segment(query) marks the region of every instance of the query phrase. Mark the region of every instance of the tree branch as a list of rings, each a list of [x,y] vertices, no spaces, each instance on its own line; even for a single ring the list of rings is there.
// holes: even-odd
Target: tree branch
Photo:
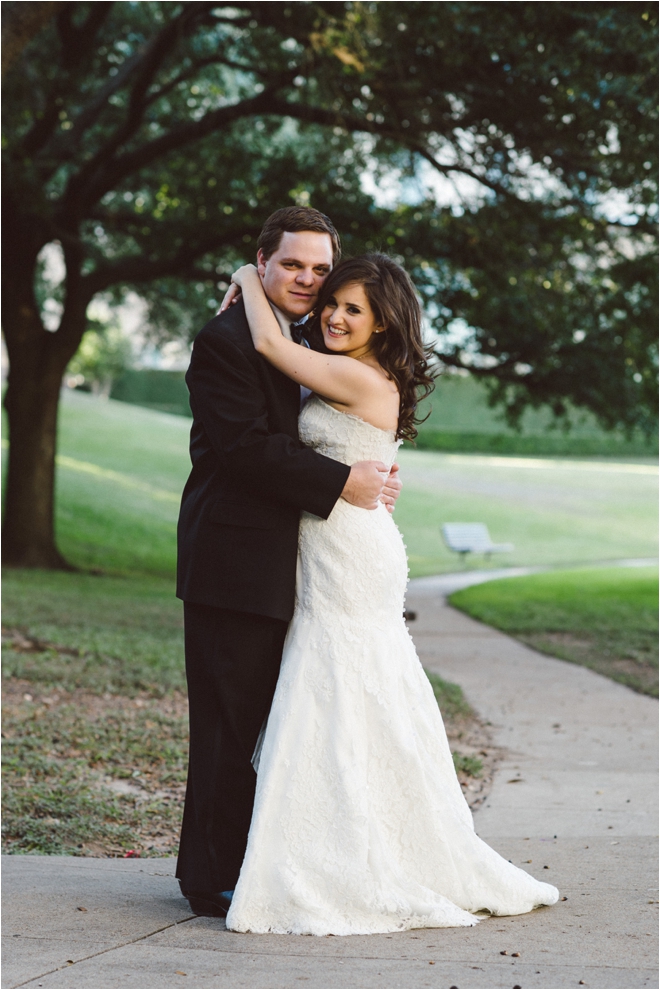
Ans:
[[[131,69],[131,73],[139,72],[130,95],[128,111],[125,121],[104,145],[70,182],[65,198],[70,208],[73,199],[79,196],[87,183],[99,170],[103,171],[103,163],[112,157],[118,148],[128,140],[136,131],[150,102],[145,95],[163,61],[175,46],[180,36],[193,22],[201,17],[212,7],[212,3],[197,4],[188,2],[180,14],[166,25],[145,47],[140,57]]]
[[[73,129],[65,134],[57,134],[48,154],[48,167],[40,169],[43,180],[47,181],[62,163],[70,160],[79,149],[79,145],[84,133],[94,124],[105,107],[110,97],[121,88],[138,66],[150,42],[143,46],[130,58],[125,61],[115,76],[109,78],[96,95],[81,111],[75,121]],[[57,119],[57,107],[53,106],[55,116]],[[26,146],[26,151],[33,150]],[[30,136],[29,134],[26,138],[26,144]]]
[[[67,137],[67,143],[73,147],[66,150],[72,150],[79,141],[85,131],[91,127],[95,122],[111,96],[120,89],[148,55],[148,50],[154,43],[156,39],[152,39],[138,49],[130,58],[126,59],[118,70],[116,75],[109,78],[96,95],[81,111],[76,119],[72,130]]]
[[[187,3],[179,16],[166,25],[156,37],[154,45],[145,54],[141,70],[131,92],[128,116],[123,132],[118,135],[117,148],[133,133],[146,107],[145,95],[165,57],[190,25],[204,16],[213,5],[212,3]]]
[[[233,229],[210,235],[196,244],[187,244],[169,258],[147,259],[138,255],[110,264],[103,265],[82,279],[91,295],[101,292],[116,284],[148,282],[155,279],[173,275],[184,275],[189,272],[200,274],[194,266],[195,262],[209,252],[232,244],[246,233],[246,227],[242,225]],[[257,237],[261,225],[255,225],[249,232]]]
[[[200,70],[211,65],[219,64],[243,72],[261,76],[266,74],[257,67],[242,65],[220,55],[215,55],[195,62],[187,69],[183,71],[148,96],[145,101],[146,105],[151,105],[168,93],[180,83],[188,80]]]
[[[432,152],[417,142],[408,142],[408,147],[415,151],[426,160],[437,170],[443,174],[447,175],[457,172],[468,176],[486,187],[499,194],[508,197],[514,197],[511,192],[499,184],[485,178],[466,166],[454,165],[443,165],[436,160]]]
[[[59,135],[49,156],[50,160],[57,159],[47,170],[41,170],[45,182],[61,164],[71,159],[79,149],[79,144],[85,131],[91,127],[107,104],[109,97],[119,90],[136,70],[143,73],[145,91],[151,83],[160,63],[167,53],[167,48],[163,44],[163,34],[173,34],[176,42],[176,27],[181,25],[176,21],[171,23],[164,29],[143,45],[129,58],[124,62],[115,76],[110,77],[94,98],[82,110],[76,119],[73,129],[65,135]],[[126,133],[131,116],[118,135],[101,150],[102,154],[122,143],[130,133]],[[137,107],[136,120],[131,130],[135,130],[142,118],[144,111],[152,101],[148,99],[142,99]],[[151,74],[148,73],[150,61],[154,55],[160,54],[159,61],[151,65]],[[197,17],[201,11],[191,10],[189,6],[187,11]],[[131,103],[138,103],[133,92]],[[171,25],[175,24],[174,33]],[[159,54],[159,46],[163,49]]]
[[[58,329],[54,335],[55,341],[54,346],[64,348],[69,347],[72,354],[77,348],[85,324],[86,310],[93,295],[90,291],[90,286],[82,275],[82,265],[84,258],[84,245],[79,241],[67,240],[62,242],[66,271],[64,308]]]
[[[107,2],[95,2],[85,22],[79,27],[74,26],[72,18],[74,4],[68,3],[62,5],[63,9],[57,16],[57,26],[62,45],[62,65],[65,71],[70,71],[78,65],[84,58],[89,46],[114,5],[113,1]]]
[[[62,46],[62,67],[67,75],[86,57],[88,48],[101,25],[109,14],[112,3],[103,2],[97,4],[85,23],[77,30],[73,25],[71,19],[73,4],[55,4],[61,9],[57,16],[57,26]],[[58,76],[49,95],[46,108],[42,116],[37,119],[22,141],[27,156],[35,156],[49,141],[58,122],[60,105],[59,101],[66,93],[72,79],[66,77]],[[48,178],[48,173],[43,177]]]
[[[348,115],[341,112],[278,98],[275,94],[282,84],[280,79],[278,86],[239,103],[207,113],[200,121],[182,125],[136,150],[125,154],[106,165],[100,164],[85,190],[80,190],[82,175],[77,176],[72,182],[65,198],[67,205],[72,197],[80,197],[88,205],[98,200],[125,177],[136,172],[168,152],[200,139],[240,118],[259,114],[291,117],[306,122],[330,126],[340,126],[346,130],[372,133],[395,141],[414,150],[427,159],[442,174],[458,173],[465,174],[501,195],[512,196],[505,188],[479,175],[467,167],[459,165],[443,166],[419,140],[387,125]]]
[[[64,198],[63,209],[69,210],[73,201],[78,200],[87,206],[97,201],[125,177],[138,171],[156,159],[175,149],[202,138],[243,117],[269,112],[268,107],[272,94],[269,90],[256,96],[208,113],[199,121],[183,125],[131,152],[127,153],[107,163],[98,162],[95,174],[90,175],[85,185],[82,173],[73,178]]]
[[[513,195],[499,184],[487,179],[465,166],[459,165],[444,165],[438,162],[431,151],[416,138],[402,130],[396,130],[392,126],[344,114],[340,111],[333,111],[318,107],[276,99],[272,102],[273,112],[283,116],[287,115],[306,122],[316,123],[328,126],[340,126],[349,131],[362,131],[390,139],[418,153],[442,174],[459,173],[469,176],[497,193],[508,196]]]

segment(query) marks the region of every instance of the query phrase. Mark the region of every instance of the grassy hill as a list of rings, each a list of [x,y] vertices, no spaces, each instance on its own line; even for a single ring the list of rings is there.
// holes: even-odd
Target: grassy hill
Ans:
[[[657,469],[649,463],[446,454],[406,449],[400,452],[404,488],[395,517],[407,543],[412,576],[454,570],[458,559],[443,547],[439,525],[451,521],[485,521],[493,538],[499,542],[513,542],[517,549],[504,560],[511,565],[570,565],[626,557],[651,557],[657,552]],[[180,494],[189,470],[188,447],[190,420],[110,400],[104,401],[79,392],[66,391],[62,401],[57,481],[57,535],[64,554],[79,566],[116,574],[138,573],[171,578],[175,565],[175,534]]]
[[[104,401],[83,393],[66,391],[63,397],[60,420],[56,507],[56,522],[58,541],[65,555],[80,567],[95,568],[114,573],[144,573],[169,577],[174,573],[176,525],[181,493],[189,471],[188,443],[191,420],[113,401]]]

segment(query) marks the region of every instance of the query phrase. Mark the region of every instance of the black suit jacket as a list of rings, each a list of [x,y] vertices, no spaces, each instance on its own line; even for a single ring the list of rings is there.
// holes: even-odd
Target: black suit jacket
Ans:
[[[183,492],[178,529],[177,596],[185,601],[260,614],[289,621],[294,607],[299,516],[302,509],[327,519],[345,484],[351,468],[303,446],[298,439],[299,386],[265,361],[254,349],[242,302],[208,322],[196,338],[186,379],[193,416],[190,447],[192,470]]]

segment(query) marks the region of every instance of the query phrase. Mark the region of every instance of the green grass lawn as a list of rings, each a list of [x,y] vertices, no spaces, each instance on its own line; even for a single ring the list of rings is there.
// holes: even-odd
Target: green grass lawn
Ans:
[[[404,487],[395,518],[405,537],[412,576],[461,570],[457,556],[449,552],[442,543],[440,528],[443,522],[486,522],[494,542],[515,544],[515,552],[494,556],[489,566],[568,566],[628,558],[654,558],[657,554],[657,466],[650,463],[443,454],[405,450],[399,454]],[[467,567],[484,567],[483,556],[470,558]]]
[[[640,692],[658,697],[658,568],[617,568],[613,567],[552,572],[493,581],[458,592],[451,596],[450,602],[475,618],[515,636],[536,649],[591,668]]]
[[[3,670],[6,675],[70,691],[81,689],[97,692],[133,696],[141,691],[158,697],[174,689],[184,690],[183,649],[183,605],[175,598],[172,580],[141,575],[113,577],[84,574],[20,570],[5,571],[3,583],[3,625],[9,638],[3,653]],[[20,635],[29,637],[30,643],[21,644]]]
[[[432,453],[407,449],[399,452],[404,488],[395,517],[408,547],[411,577],[460,569],[459,559],[442,545],[440,524],[451,521],[482,521],[488,524],[494,541],[515,543],[515,552],[494,560],[494,564],[569,566],[626,557],[654,557],[657,553],[657,467],[650,462],[642,463]],[[61,408],[56,519],[58,542],[65,555],[77,566],[113,574],[172,577],[175,565],[175,534],[180,494],[189,470],[188,443],[190,420],[75,392],[65,392]],[[483,566],[483,559],[474,559],[468,566]]]
[[[175,535],[180,495],[189,470],[188,447],[189,419],[68,391],[62,401],[57,478],[56,525],[59,547],[80,572],[8,571],[4,577],[4,669],[9,700],[5,705],[5,848],[17,852],[73,852],[117,855],[133,847],[153,856],[175,851],[185,770],[186,731],[182,607],[174,596]],[[446,521],[486,521],[494,539],[517,544],[506,563],[567,565],[623,557],[651,556],[657,551],[655,510],[657,471],[651,464],[449,455],[403,450],[400,459],[405,487],[395,517],[407,543],[412,576],[456,570],[461,565],[442,545],[439,526]],[[460,734],[466,716],[458,687],[433,683],[450,730],[453,718]],[[462,751],[457,758],[461,774],[480,773],[478,757]],[[114,786],[129,781],[125,793]]]
[[[57,488],[56,529],[59,544],[66,557],[79,567],[95,568],[112,573],[170,576],[174,573],[176,526],[181,493],[189,471],[188,445],[190,421],[178,416],[163,414],[117,402],[99,400],[81,393],[66,392],[61,407]]]

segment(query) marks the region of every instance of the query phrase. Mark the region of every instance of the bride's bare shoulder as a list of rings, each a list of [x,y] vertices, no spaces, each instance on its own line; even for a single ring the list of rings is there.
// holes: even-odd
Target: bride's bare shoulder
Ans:
[[[398,398],[399,393],[397,383],[377,361],[362,361],[361,363],[371,384],[374,391],[383,397],[390,396],[394,396]]]

